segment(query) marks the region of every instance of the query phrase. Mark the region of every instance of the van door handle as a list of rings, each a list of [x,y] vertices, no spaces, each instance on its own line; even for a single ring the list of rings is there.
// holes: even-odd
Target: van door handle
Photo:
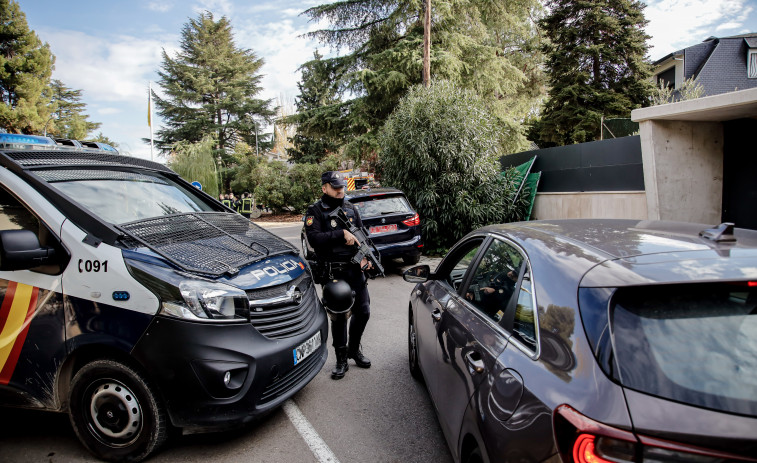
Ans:
[[[465,356],[465,360],[469,367],[469,371],[473,374],[482,374],[485,370],[485,365],[482,359],[474,359],[474,353],[477,357],[479,354],[473,351],[466,353]]]
[[[434,323],[436,323],[440,322],[442,317],[439,309],[435,309],[431,314],[432,319]]]

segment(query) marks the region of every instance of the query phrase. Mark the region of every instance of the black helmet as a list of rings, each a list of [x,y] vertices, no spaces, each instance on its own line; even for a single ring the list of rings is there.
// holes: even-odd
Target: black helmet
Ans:
[[[354,302],[355,293],[346,281],[332,279],[323,286],[323,302],[329,316],[332,320],[337,316],[342,315],[347,319],[351,314],[351,308]]]

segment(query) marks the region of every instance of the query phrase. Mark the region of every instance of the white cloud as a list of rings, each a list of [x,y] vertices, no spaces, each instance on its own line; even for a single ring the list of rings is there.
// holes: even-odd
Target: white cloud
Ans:
[[[164,13],[170,11],[174,6],[174,1],[152,1],[148,3],[147,8],[150,10],[159,12]]]
[[[703,41],[710,35],[713,30],[737,30],[742,27],[751,11],[750,0],[648,0],[644,13],[649,23],[646,30],[651,37],[649,54],[653,59],[657,59],[667,54]]]
[[[52,43],[53,52],[56,56],[54,76],[70,87],[84,89],[88,98],[100,101],[112,101],[127,102],[137,98],[144,98],[146,94],[147,82],[152,78],[161,61],[161,49],[165,44],[156,40],[123,36],[109,39],[92,36],[81,32],[56,30],[45,32],[45,39]]]
[[[216,16],[231,16],[233,9],[233,4],[228,0],[199,0],[199,5],[197,5],[192,8],[194,12],[198,14],[208,10]]]
[[[108,115],[121,113],[123,111],[119,108],[109,107],[104,107],[106,108],[101,108],[96,110],[97,114],[104,115]]]

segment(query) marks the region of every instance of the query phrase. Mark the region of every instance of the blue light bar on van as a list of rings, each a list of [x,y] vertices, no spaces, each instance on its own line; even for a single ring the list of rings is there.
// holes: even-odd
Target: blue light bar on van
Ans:
[[[0,133],[0,143],[5,144],[23,144],[46,145],[56,145],[55,141],[48,137],[31,135],[20,134],[16,134]]]

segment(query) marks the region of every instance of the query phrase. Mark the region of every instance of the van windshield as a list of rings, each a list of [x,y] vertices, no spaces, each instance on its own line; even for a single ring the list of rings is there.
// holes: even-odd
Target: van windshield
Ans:
[[[35,172],[50,184],[104,220],[114,224],[120,224],[172,214],[215,210],[210,203],[193,191],[156,172],[99,170],[52,170]]]

